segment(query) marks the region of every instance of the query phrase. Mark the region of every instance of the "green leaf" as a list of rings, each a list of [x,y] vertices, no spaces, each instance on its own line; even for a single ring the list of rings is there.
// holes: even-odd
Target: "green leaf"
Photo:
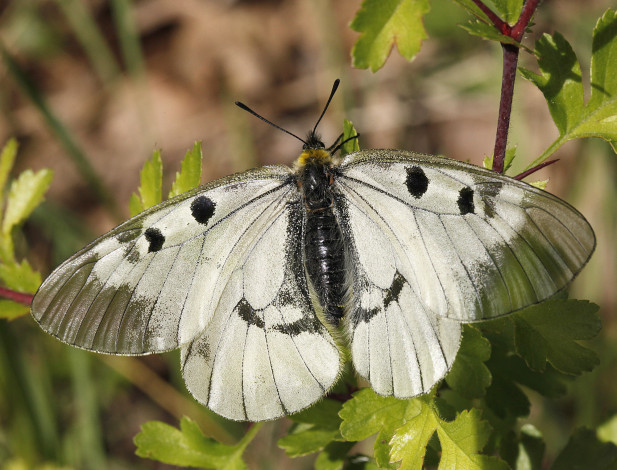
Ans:
[[[613,444],[617,444],[617,415],[614,415],[606,421],[597,428],[597,435],[600,440],[607,442],[612,442]]]
[[[42,201],[53,177],[53,171],[46,169],[41,170],[36,173],[28,169],[21,173],[11,184],[5,213],[2,225],[2,231],[4,235],[10,235],[12,229],[23,222]]]
[[[15,138],[11,138],[4,146],[0,154],[0,209],[3,205],[4,189],[10,172],[13,167],[17,152],[18,144]]]
[[[594,28],[591,65],[591,91],[589,101],[585,104],[580,65],[576,56],[568,42],[558,32],[551,36],[546,34],[536,42],[536,52],[541,73],[537,74],[525,69],[519,69],[522,75],[537,86],[545,96],[549,109],[560,135],[545,151],[542,155],[528,166],[528,169],[542,162],[566,141],[577,138],[590,137],[598,137],[608,141],[615,148],[617,143],[617,78],[614,73],[617,62],[617,13],[609,8]]]
[[[486,389],[491,383],[491,374],[487,367],[484,363],[490,358],[491,352],[490,342],[482,336],[479,330],[470,325],[464,325],[462,341],[454,363],[451,369],[445,379],[449,386],[463,397],[471,399],[484,397]]]
[[[532,52],[530,49],[518,42],[511,37],[503,34],[496,29],[492,24],[488,24],[482,21],[476,20],[463,25],[458,25],[464,30],[468,32],[469,34],[480,37],[484,39],[513,45],[527,50],[528,52]]]
[[[129,206],[130,216],[133,217],[138,214],[145,210],[145,209],[137,193],[132,193],[129,200]]]
[[[186,153],[185,157],[181,164],[181,171],[176,173],[176,177],[168,197],[171,198],[183,193],[200,185],[201,181],[202,167],[202,153],[201,142],[195,142],[195,143],[192,149]]]
[[[343,469],[345,462],[348,453],[355,444],[354,442],[332,442],[327,445],[317,458],[314,465],[315,470],[338,470]]]
[[[338,430],[342,421],[338,414],[343,406],[341,402],[326,398],[299,412],[289,416],[290,419],[297,423],[301,423],[314,425],[329,429],[333,429]]]
[[[333,440],[341,440],[341,435],[339,429],[341,421],[338,414],[341,408],[342,404],[336,401],[328,399],[324,399],[307,409],[290,416],[291,419],[300,425],[295,426],[291,433],[285,436],[278,441],[279,447],[283,448],[289,456],[294,457],[305,455],[324,450]]]
[[[41,277],[39,272],[33,270],[27,260],[22,260],[22,263],[12,262],[0,264],[0,279],[4,285],[10,289],[15,291],[34,294],[40,285],[41,283]]]
[[[545,369],[547,361],[557,370],[567,374],[578,375],[585,371],[589,371],[600,362],[595,352],[581,345],[576,341],[591,339],[596,336],[602,326],[597,312],[599,307],[586,301],[570,300],[557,300],[544,302],[526,309],[521,312],[513,318],[515,325],[515,342],[517,353],[524,358],[531,369],[541,371]]]
[[[576,470],[583,469],[606,470],[614,470],[617,466],[617,446],[611,443],[599,441],[596,435],[592,430],[581,428],[574,432],[566,446],[558,456],[551,467],[552,470]]]
[[[524,0],[492,0],[492,3],[500,16],[505,19],[508,24],[513,25],[517,22],[521,12]]]
[[[407,60],[412,60],[420,49],[421,43],[427,36],[423,23],[422,18],[430,9],[428,0],[364,0],[361,8],[350,25],[353,30],[362,33],[352,50],[353,66],[359,68],[370,68],[374,72],[383,66],[395,42],[399,51]]]
[[[490,18],[471,0],[453,0],[467,10],[477,18],[485,23],[490,24],[491,22]]]
[[[136,196],[140,202],[143,210],[147,209],[161,202],[162,200],[162,176],[163,172],[162,165],[161,154],[160,150],[155,150],[151,159],[146,161],[140,173],[139,197],[135,194],[131,196],[130,206],[132,210],[137,208]]]
[[[299,426],[291,433],[279,439],[278,444],[290,457],[294,457],[301,456],[321,451],[329,444],[336,439],[341,437],[337,429],[332,430],[316,427]]]
[[[529,184],[539,189],[545,190],[549,181],[547,178],[546,180],[542,180],[531,182]]]
[[[454,468],[458,469],[509,469],[506,463],[494,457],[490,457],[479,453],[487,443],[491,432],[491,426],[485,421],[480,419],[480,410],[474,409],[460,413],[454,421],[444,421],[429,403],[423,401],[420,413],[410,419],[395,432],[391,441],[392,449],[392,461],[402,461],[400,469],[422,470],[426,448],[432,435],[436,432],[442,449],[438,468],[442,470]]]
[[[512,165],[513,161],[516,156],[517,146],[513,146],[513,147],[506,149],[504,160],[504,167],[503,172],[506,173]],[[493,169],[493,156],[485,156],[483,162],[483,167],[489,169]]]
[[[402,400],[391,397],[384,397],[377,395],[371,388],[365,388],[353,394],[353,398],[345,402],[339,414],[343,421],[340,428],[341,435],[349,441],[360,441],[378,432],[374,445],[375,457],[380,467],[388,467],[390,460],[390,441],[396,429],[421,412],[423,401],[430,400],[430,396],[425,396],[421,398],[408,400]]]
[[[351,139],[354,137],[358,135],[358,134],[351,121],[344,119],[344,127],[342,141],[345,142],[340,149],[341,157],[354,152],[360,150],[359,139],[357,138]]]
[[[137,447],[136,454],[141,457],[147,458],[174,465],[232,470],[242,470],[247,468],[242,458],[242,454],[262,425],[256,423],[238,444],[233,446],[223,445],[204,435],[196,423],[185,417],[180,421],[180,430],[163,422],[152,421],[145,423],[142,427],[142,431],[135,436],[134,442]]]
[[[8,300],[0,299],[0,318],[11,320],[17,318],[26,314],[30,311],[29,307],[19,303]]]

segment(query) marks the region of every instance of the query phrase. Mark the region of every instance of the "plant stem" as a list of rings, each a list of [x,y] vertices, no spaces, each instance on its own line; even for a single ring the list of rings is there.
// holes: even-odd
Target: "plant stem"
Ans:
[[[0,287],[0,298],[11,300],[24,305],[30,306],[32,302],[33,296],[32,294],[23,293],[14,291],[6,288]]]
[[[519,52],[519,47],[510,44],[502,43],[503,57],[503,71],[500,103],[494,151],[493,170],[499,173],[503,173],[505,156],[507,145],[512,104]],[[520,43],[533,14],[538,6],[539,0],[526,0],[522,8],[521,13],[515,25],[511,27],[499,18],[480,0],[473,0],[476,5],[485,13],[501,33],[510,37]]]
[[[535,166],[525,171],[514,177],[514,179],[518,180],[522,180],[522,179],[539,170],[547,166],[557,162],[560,159],[556,159],[554,160],[546,161]]]
[[[506,35],[510,35],[510,27],[507,23],[502,20],[487,6],[480,0],[472,0],[480,9],[490,19],[493,24],[501,33]]]
[[[498,118],[494,151],[493,170],[499,173],[503,173],[508,134],[512,105],[517,66],[518,60],[519,48],[510,44],[502,43],[503,57],[503,68],[501,94]]]

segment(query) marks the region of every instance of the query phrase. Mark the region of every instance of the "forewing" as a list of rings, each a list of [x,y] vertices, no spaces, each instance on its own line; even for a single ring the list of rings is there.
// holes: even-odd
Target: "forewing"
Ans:
[[[349,155],[341,165],[335,179],[336,205],[349,248],[352,299],[347,321],[354,365],[359,374],[368,379],[377,393],[405,398],[426,392],[446,374],[454,360],[460,343],[460,322],[494,318],[542,301],[567,285],[582,268],[592,253],[595,243],[593,232],[583,217],[568,204],[545,192],[528,185],[477,167],[438,157],[428,157],[401,151],[364,151]]]
[[[357,224],[350,227],[354,240],[362,230],[366,247],[357,251],[361,263],[388,261],[381,269],[368,272],[372,282],[382,288],[390,287],[396,269],[408,282],[426,308],[441,316],[463,321],[474,321],[497,317],[545,300],[566,286],[580,271],[590,257],[596,243],[591,227],[582,215],[567,203],[552,195],[527,184],[472,165],[444,158],[424,156],[402,151],[365,151],[350,155],[340,167],[342,174],[337,179],[337,187],[357,210],[365,212],[372,222],[371,234],[366,237],[365,227]],[[385,245],[391,254],[379,252]]]
[[[299,203],[269,218],[267,225],[258,235],[249,237],[252,242],[237,252],[238,258],[233,272],[223,289],[214,311],[212,321],[197,339],[182,348],[182,368],[187,387],[196,398],[214,411],[230,419],[256,421],[272,419],[301,410],[322,397],[335,381],[339,373],[340,363],[338,348],[327,330],[317,318],[309,294],[302,259],[302,211]],[[262,270],[265,263],[272,265],[269,273]]]
[[[290,185],[285,182],[290,173],[283,167],[271,167],[266,170],[249,172],[217,181],[164,202],[134,217],[98,239],[67,260],[43,282],[33,301],[32,313],[43,329],[66,343],[94,351],[121,354],[140,354],[170,350],[188,342],[201,332],[210,319],[216,297],[215,286],[230,273],[225,272],[233,258],[233,252],[245,227],[260,226],[260,214],[284,203],[290,192]]]

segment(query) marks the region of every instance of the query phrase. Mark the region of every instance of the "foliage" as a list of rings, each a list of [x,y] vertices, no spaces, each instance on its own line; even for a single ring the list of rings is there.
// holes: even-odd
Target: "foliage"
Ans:
[[[2,218],[0,237],[0,282],[7,288],[22,293],[28,293],[33,294],[41,283],[40,273],[34,271],[27,260],[18,261],[16,256],[13,238],[15,229],[21,225],[30,215],[35,208],[43,201],[43,197],[49,186],[53,176],[51,171],[44,169],[35,173],[31,170],[26,170],[22,173],[8,185],[8,195],[5,202],[4,197],[9,179],[9,174],[14,165],[18,146],[16,140],[11,139],[5,145],[0,155],[0,207]],[[2,299],[0,303],[0,318],[13,319],[29,312],[29,307],[22,303]]]

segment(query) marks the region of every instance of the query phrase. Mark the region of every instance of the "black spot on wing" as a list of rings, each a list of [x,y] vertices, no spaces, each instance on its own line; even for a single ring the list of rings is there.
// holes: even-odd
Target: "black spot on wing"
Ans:
[[[153,228],[151,227],[146,230],[144,234],[146,239],[149,243],[148,252],[156,252],[162,249],[165,239],[165,238],[161,231],[157,228]]]
[[[237,304],[236,309],[239,317],[246,322],[249,326],[254,325],[261,329],[265,329],[265,324],[262,318],[259,317],[256,312],[244,298]]]
[[[407,172],[406,183],[409,193],[414,197],[418,199],[427,191],[428,187],[429,180],[424,172],[421,167],[416,166],[411,167],[407,167],[406,170]]]
[[[386,310],[391,302],[398,302],[399,296],[405,283],[405,279],[397,272],[393,280],[392,284],[390,288],[386,290],[386,293],[384,297],[384,306]]]
[[[474,191],[469,187],[463,187],[459,193],[459,197],[457,202],[461,215],[469,214],[470,213],[474,213],[474,200],[473,202]]]
[[[202,195],[194,199],[191,204],[191,211],[192,215],[197,222],[205,225],[213,215],[215,211],[216,203],[211,199],[207,197]]]

